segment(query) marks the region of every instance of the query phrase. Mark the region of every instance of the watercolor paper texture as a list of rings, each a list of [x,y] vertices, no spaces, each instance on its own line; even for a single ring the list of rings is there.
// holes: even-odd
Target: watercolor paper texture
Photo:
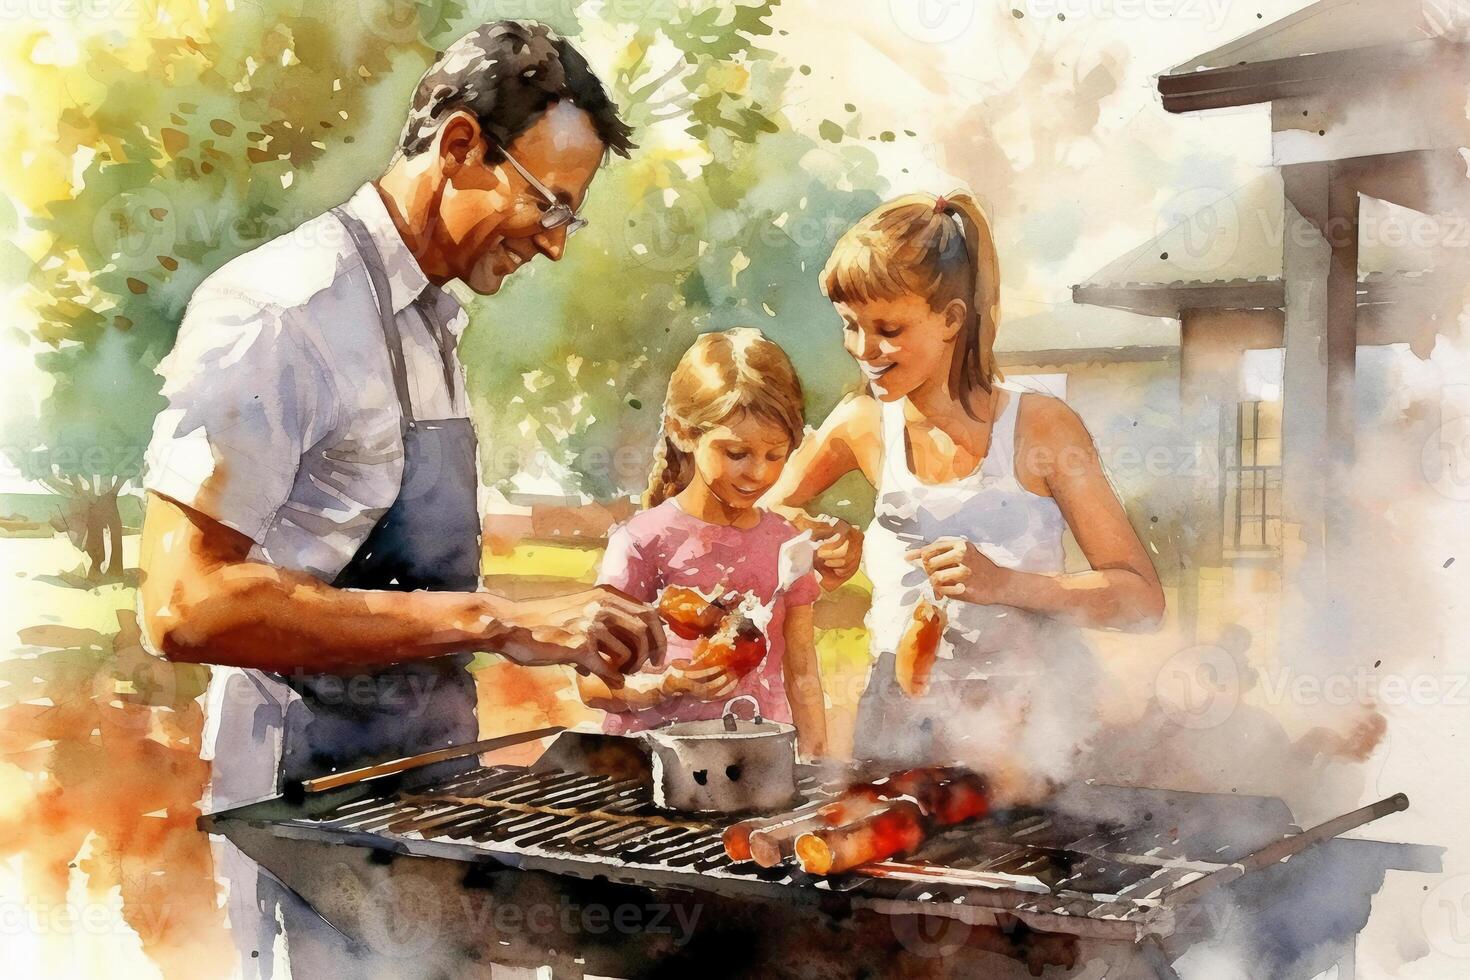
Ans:
[[[0,10],[0,303],[5,307],[0,562],[7,585],[0,660],[0,944],[9,973],[25,977],[957,976],[1439,978],[1470,972],[1470,793],[1459,773],[1470,720],[1470,508],[1470,108],[1470,4],[1460,0],[1013,0],[393,2],[38,0]]]

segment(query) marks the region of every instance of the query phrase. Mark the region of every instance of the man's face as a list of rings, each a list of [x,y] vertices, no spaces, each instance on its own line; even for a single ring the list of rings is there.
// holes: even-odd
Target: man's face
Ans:
[[[461,163],[448,169],[439,211],[441,226],[456,257],[456,276],[478,294],[495,294],[506,277],[539,253],[556,262],[566,247],[566,228],[544,229],[539,222],[548,203],[504,158],[485,164],[486,144],[483,137],[476,140]],[[524,168],[532,174],[562,202],[579,209],[604,155],[604,147],[587,113],[566,101],[551,106],[536,123],[513,141],[508,150]]]

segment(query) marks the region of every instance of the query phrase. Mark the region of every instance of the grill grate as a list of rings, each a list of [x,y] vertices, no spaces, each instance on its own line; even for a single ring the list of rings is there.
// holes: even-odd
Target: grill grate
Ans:
[[[812,879],[793,868],[766,869],[725,859],[721,837],[724,824],[691,816],[672,816],[655,808],[648,782],[561,771],[537,772],[507,765],[470,770],[413,794],[371,797],[349,801],[305,821],[336,831],[430,841],[454,841],[499,852],[509,851],[661,872],[696,872],[711,882],[749,880],[801,883],[842,891],[858,889],[875,898],[950,905],[976,902],[977,888],[855,876],[841,879]],[[1134,921],[1156,907],[1161,894],[1211,871],[1216,865],[1185,860],[1178,842],[1165,833],[1144,833],[1033,811],[946,831],[911,859],[965,871],[994,872],[1035,877],[1049,887],[1050,895],[1012,894],[1002,903],[991,888],[978,904],[1049,914]],[[799,785],[806,799],[820,798],[824,789],[808,774]]]

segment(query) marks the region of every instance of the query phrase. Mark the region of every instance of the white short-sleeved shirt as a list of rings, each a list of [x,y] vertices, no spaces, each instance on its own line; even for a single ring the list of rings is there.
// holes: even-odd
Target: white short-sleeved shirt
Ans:
[[[252,538],[252,558],[332,580],[350,560],[398,494],[404,469],[399,405],[394,391],[387,350],[366,267],[338,219],[327,213],[227,263],[198,287],[188,305],[174,349],[160,365],[167,407],[157,417],[147,455],[145,485]],[[374,185],[365,184],[344,207],[366,227],[382,255],[402,344],[414,414],[422,420],[466,416],[462,371],[452,350],[468,318],[456,299],[429,282],[399,234]],[[452,363],[452,385],[446,384],[439,336],[414,302],[424,292],[449,334],[443,342]]]

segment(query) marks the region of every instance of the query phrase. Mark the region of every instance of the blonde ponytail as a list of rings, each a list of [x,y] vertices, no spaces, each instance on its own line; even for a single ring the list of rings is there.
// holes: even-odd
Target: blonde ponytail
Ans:
[[[986,212],[971,192],[958,190],[943,198],[915,192],[884,203],[859,220],[837,243],[822,274],[822,291],[834,304],[898,299],[905,295],[921,296],[936,313],[958,299],[967,307],[966,322],[955,347],[950,373],[950,384],[968,413],[974,414],[970,396],[977,390],[989,393],[995,381],[1003,379],[993,356],[1000,311],[1000,267],[992,227]]]
[[[964,335],[956,360],[959,371],[958,380],[962,392],[976,387],[989,393],[993,381],[1003,378],[995,364],[994,349],[1000,309],[1000,276],[998,256],[989,219],[979,202],[970,192],[957,190],[942,198],[945,213],[957,215],[963,227],[967,254],[973,269],[973,292],[969,302],[970,324]]]

